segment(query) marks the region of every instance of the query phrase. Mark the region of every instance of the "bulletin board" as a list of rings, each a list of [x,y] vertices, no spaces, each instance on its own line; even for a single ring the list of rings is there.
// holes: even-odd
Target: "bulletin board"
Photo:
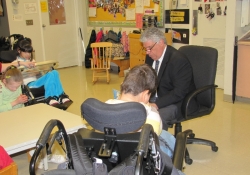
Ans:
[[[91,3],[93,3],[93,0],[88,0],[87,3],[87,7],[88,25],[91,26],[118,27],[136,27],[136,20],[128,20],[126,18],[126,13],[125,15],[123,10],[123,12],[111,13],[106,9],[102,6],[97,7],[99,6],[93,7],[96,8],[95,14],[96,13],[94,17],[91,17],[90,13]],[[153,13],[157,16],[157,26],[159,27],[163,27],[164,23],[164,0],[160,0],[158,4],[157,3],[158,7],[159,5],[158,12]],[[154,9],[155,5],[155,4],[152,0],[148,0],[150,1],[150,6],[145,6],[142,8],[147,9]],[[136,0],[133,0],[131,4],[130,4],[125,8],[128,10],[134,9]],[[120,2],[124,1],[126,0],[120,0]],[[135,18],[136,19],[136,15]]]

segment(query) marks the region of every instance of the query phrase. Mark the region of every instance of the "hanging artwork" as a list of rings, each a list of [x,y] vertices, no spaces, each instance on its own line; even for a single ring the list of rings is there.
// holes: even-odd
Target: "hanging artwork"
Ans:
[[[0,0],[0,16],[4,16],[3,8],[3,4],[2,0]]]
[[[90,7],[86,10],[88,17],[88,25],[93,26],[119,26],[134,27],[136,26],[138,21],[136,21],[140,15],[145,15],[148,11],[153,12],[154,16],[157,16],[157,26],[159,27],[163,27],[164,21],[164,1],[154,0],[88,0],[88,7]]]
[[[65,13],[64,0],[48,0],[48,5],[49,15],[50,25],[65,24],[66,24],[66,17]]]

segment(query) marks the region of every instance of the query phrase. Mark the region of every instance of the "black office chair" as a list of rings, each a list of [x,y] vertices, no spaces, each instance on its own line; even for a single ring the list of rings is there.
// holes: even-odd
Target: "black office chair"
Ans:
[[[36,149],[31,159],[29,169],[31,175],[35,175],[35,164],[41,150],[46,147],[47,142],[50,149],[55,139],[60,143],[64,142],[67,162],[67,169],[57,169],[45,172],[42,174],[47,175],[66,174],[64,175],[93,174],[100,175],[104,174],[115,175],[123,175],[121,174],[131,175],[154,174],[175,175],[179,174],[175,168],[182,170],[184,155],[186,147],[186,142],[187,134],[181,132],[178,134],[173,159],[172,160],[165,154],[161,151],[158,145],[158,139],[151,125],[147,124],[144,125],[141,132],[132,132],[139,130],[146,120],[146,111],[144,106],[139,103],[133,102],[118,104],[106,104],[90,97],[89,99],[85,100],[81,107],[82,113],[91,126],[97,130],[104,131],[104,133],[84,128],[75,133],[67,135],[62,123],[57,120],[52,120],[47,123],[37,143]],[[59,128],[50,141],[49,137],[55,125]]]
[[[171,121],[169,124],[173,126],[174,124],[175,135],[182,131],[182,127],[181,123],[185,121],[204,116],[210,114],[213,110],[215,106],[215,90],[217,86],[214,84],[215,80],[217,65],[218,51],[212,47],[200,46],[189,45],[187,46],[183,46],[179,48],[179,52],[180,51],[185,54],[190,62],[193,69],[194,82],[196,87],[196,90],[187,95],[184,100],[182,105],[182,109],[183,118],[176,121]],[[194,138],[195,134],[189,129],[189,136],[187,140],[187,144],[199,144],[211,146],[212,150],[217,153],[218,148],[214,142],[212,141],[198,138]],[[199,110],[191,114],[188,114],[189,103],[194,97],[199,105]],[[190,159],[188,151],[186,151],[185,160],[187,164],[192,164],[192,159]]]

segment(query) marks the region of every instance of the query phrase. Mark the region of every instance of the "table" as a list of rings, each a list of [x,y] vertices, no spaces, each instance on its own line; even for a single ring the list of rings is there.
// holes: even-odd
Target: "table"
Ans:
[[[9,155],[13,154],[35,147],[36,143],[48,121],[52,119],[56,119],[60,120],[63,124],[68,134],[75,133],[78,129],[86,127],[81,116],[76,115],[42,103],[34,105],[25,107],[1,113],[0,114],[0,143],[5,149]]]

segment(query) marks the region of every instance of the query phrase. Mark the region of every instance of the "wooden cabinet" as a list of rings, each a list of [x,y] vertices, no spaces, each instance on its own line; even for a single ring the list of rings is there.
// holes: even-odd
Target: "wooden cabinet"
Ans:
[[[142,43],[140,41],[140,34],[137,34],[131,33],[127,36],[129,37],[129,41],[130,57],[130,68],[132,68],[137,65],[145,63],[146,53],[142,51]],[[172,45],[172,37],[170,33],[165,33],[165,34],[167,41],[168,45]]]
[[[130,60],[130,68],[132,68],[137,65],[142,64],[145,62],[145,56],[146,56],[144,52],[143,54],[142,47],[142,43],[140,41],[140,34],[137,34],[131,33],[128,35],[129,39],[129,44]]]
[[[239,97],[250,98],[250,83],[249,79],[250,71],[249,67],[250,63],[250,42],[248,41],[239,41],[238,46],[238,55],[237,68],[237,72],[236,91],[236,95]]]

